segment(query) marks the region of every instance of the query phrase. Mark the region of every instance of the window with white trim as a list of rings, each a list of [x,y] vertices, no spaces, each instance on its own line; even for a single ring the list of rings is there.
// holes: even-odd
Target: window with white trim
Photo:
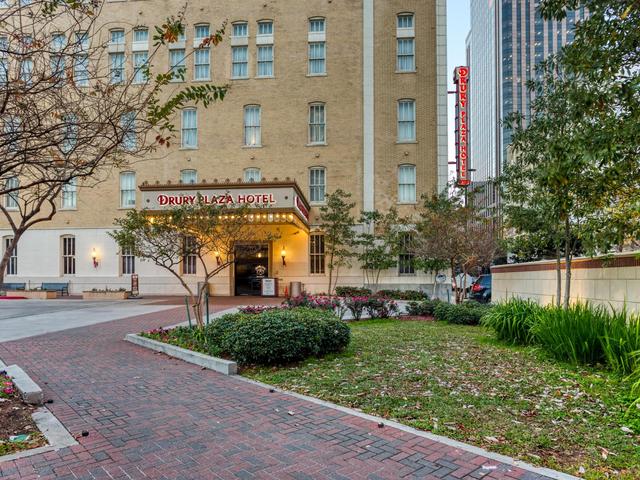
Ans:
[[[78,133],[78,123],[76,115],[71,113],[63,116],[64,128],[64,136],[61,145],[61,149],[64,154],[68,154],[72,152],[75,147],[77,143]]]
[[[326,29],[326,23],[324,18],[311,18],[309,21],[309,33],[308,56],[308,75],[326,75],[326,43],[325,39]]]
[[[62,275],[75,275],[76,271],[76,245],[74,236],[61,236],[62,248]]]
[[[123,130],[122,145],[123,149],[127,151],[132,151],[136,149],[137,143],[136,123],[135,112],[129,112],[121,115],[121,126]]]
[[[413,72],[416,70],[415,65],[415,38],[397,38],[397,72]]]
[[[244,107],[244,146],[261,146],[261,107],[258,105],[248,105]]]
[[[54,53],[57,52],[61,52],[65,49],[67,40],[65,34],[61,33],[56,33],[52,34],[51,47],[52,52],[50,58],[50,65],[52,77],[57,80],[64,80],[65,76],[66,60],[64,55]]]
[[[123,45],[125,42],[125,33],[123,29],[114,29],[110,31],[110,44],[113,45]]]
[[[136,177],[135,172],[120,172],[120,208],[134,208],[136,203]]]
[[[248,23],[246,22],[237,22],[233,24],[233,31],[232,36],[235,37],[247,37],[248,35]]]
[[[248,76],[248,46],[232,46],[232,78],[238,79],[247,78]]]
[[[274,45],[268,41],[273,41],[273,21],[267,20],[258,22],[258,36],[257,41],[261,41],[257,46],[257,64],[256,77],[273,77],[274,73]]]
[[[273,21],[269,20],[258,21],[258,35],[273,35]]]
[[[18,201],[19,195],[18,191],[14,191],[6,194],[4,200],[4,207],[10,210],[14,210],[18,208]],[[5,183],[5,191],[12,189],[17,189],[19,186],[19,180],[17,176],[14,176],[7,179]]]
[[[416,118],[415,101],[411,99],[405,99],[398,101],[397,118],[398,142],[412,142],[416,140],[416,124],[415,126]]]
[[[121,250],[121,267],[122,275],[130,275],[135,273],[135,256],[132,247],[123,247]]]
[[[261,170],[258,168],[252,167],[244,169],[244,173],[243,178],[244,178],[244,182],[260,182],[262,177],[261,176]]]
[[[62,200],[61,205],[62,209],[75,209],[77,205],[77,181],[74,177],[62,186]]]
[[[169,52],[170,67],[172,75],[171,82],[183,82],[186,70],[185,63],[185,49],[170,49]]]
[[[134,72],[133,83],[138,84],[142,84],[147,82],[149,77],[147,72],[148,56],[148,50],[140,50],[136,49],[132,54]],[[148,28],[136,28],[133,32],[133,39],[134,45],[138,46],[144,44],[148,45]]]
[[[310,274],[325,274],[325,241],[324,234],[320,233],[312,233],[310,236],[309,248],[310,264]]]
[[[87,32],[76,32],[75,39],[76,53],[74,57],[74,81],[77,86],[89,86],[89,56],[85,53],[89,47],[89,37]]]
[[[197,148],[198,144],[197,109],[192,108],[182,110],[181,114],[182,118],[181,133],[181,144],[182,148]]]
[[[194,50],[194,80],[199,81],[210,80],[210,49],[208,45]],[[195,25],[195,44],[199,46],[206,39],[210,36],[210,28],[208,24]]]
[[[185,169],[180,171],[180,182],[183,184],[196,184],[197,182],[197,171],[194,169]]]
[[[197,272],[197,254],[196,249],[197,247],[195,238],[191,236],[186,236],[183,240],[182,270],[182,275],[195,275]]]
[[[309,144],[326,144],[326,122],[325,103],[312,103],[309,107]]]
[[[135,28],[133,32],[133,41],[137,43],[148,42],[148,29],[146,28]]]
[[[398,168],[398,203],[416,203],[416,165],[400,165]]]
[[[326,194],[326,167],[312,167],[309,171],[309,200],[313,203],[324,203]]]
[[[409,233],[406,233],[401,236],[400,252],[398,256],[398,271],[399,275],[415,275],[415,256],[412,250],[413,238],[413,234]]]
[[[30,86],[32,80],[33,68],[33,59],[29,58],[25,58],[20,65],[20,77],[21,81]]]
[[[17,244],[12,250],[5,271],[5,275],[18,275],[17,266]],[[8,236],[4,238],[4,251],[3,253],[8,251],[11,249],[11,245],[14,237]]]

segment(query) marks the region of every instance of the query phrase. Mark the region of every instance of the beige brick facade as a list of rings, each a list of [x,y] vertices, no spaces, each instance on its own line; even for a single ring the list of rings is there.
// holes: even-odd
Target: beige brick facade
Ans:
[[[131,165],[123,170],[135,172],[137,186],[145,182],[178,183],[182,169],[196,169],[199,182],[240,182],[245,168],[259,168],[264,180],[294,180],[309,200],[309,168],[326,167],[326,191],[330,192],[340,188],[351,193],[357,204],[355,214],[362,209],[366,189],[374,188],[375,207],[382,210],[398,205],[398,166],[404,164],[416,165],[416,196],[437,192],[443,161],[439,144],[438,103],[444,93],[438,85],[446,67],[437,61],[438,17],[444,11],[443,0],[306,0],[216,1],[195,0],[188,3],[185,14],[187,55],[193,47],[194,25],[207,22],[213,32],[226,20],[228,24],[224,43],[211,49],[210,63],[211,83],[231,85],[225,100],[206,109],[197,107],[198,148],[181,150],[179,134],[169,149],[160,148],[155,156]],[[113,225],[114,218],[127,212],[120,207],[119,171],[113,171],[100,183],[90,188],[78,185],[77,209],[59,212],[52,221],[39,226],[25,236],[25,242],[39,231],[105,231]],[[132,29],[137,26],[148,26],[151,37],[153,27],[182,6],[180,2],[156,0],[107,1],[102,16],[111,28],[124,28],[126,33],[126,75],[132,75]],[[416,72],[396,73],[396,30],[398,13],[414,14]],[[308,76],[309,19],[313,17],[324,17],[326,29],[326,75]],[[258,22],[262,20],[273,20],[274,78],[256,78]],[[231,40],[232,24],[239,21],[248,22],[248,79],[231,79],[232,63]],[[397,141],[397,103],[400,98],[416,100],[416,140],[405,144]],[[261,109],[261,147],[243,146],[243,108],[247,105],[259,105]],[[323,102],[326,114],[326,145],[309,146],[309,103]],[[367,98],[362,86],[367,75],[373,75],[373,140],[366,137],[364,106]],[[364,151],[367,140],[373,148],[373,183],[366,182]],[[300,271],[291,276],[308,282],[306,245],[300,244]],[[397,278],[397,272],[388,272],[387,283],[429,283],[427,277]],[[367,8],[373,8],[373,45],[365,45]],[[17,277],[50,278],[52,273],[31,271],[25,266]],[[187,84],[194,78],[194,59],[187,58]],[[361,283],[361,274],[354,268],[345,283]],[[373,53],[373,72],[365,72],[367,49]],[[153,62],[165,69],[170,62],[165,52]],[[90,272],[85,277],[122,277],[118,274]],[[407,215],[414,211],[416,205],[400,205],[400,212]],[[314,224],[319,209],[312,205],[310,224]],[[141,207],[141,191],[136,192],[136,207]],[[0,222],[0,236],[8,234]],[[101,280],[93,279],[86,284],[99,284]],[[174,121],[179,131],[180,117]]]

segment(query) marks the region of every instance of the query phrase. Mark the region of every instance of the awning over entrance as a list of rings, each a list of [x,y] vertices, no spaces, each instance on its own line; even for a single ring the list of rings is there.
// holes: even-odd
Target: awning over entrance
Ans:
[[[309,224],[309,204],[295,181],[262,181],[260,182],[177,184],[150,184],[146,181],[139,187],[142,193],[142,202],[143,208],[153,211],[160,211],[183,205],[194,204],[198,202],[228,206],[244,206],[249,209],[248,220],[260,224],[295,224],[307,231]]]

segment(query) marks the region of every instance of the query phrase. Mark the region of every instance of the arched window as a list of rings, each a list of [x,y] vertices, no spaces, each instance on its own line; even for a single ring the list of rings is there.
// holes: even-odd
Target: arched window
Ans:
[[[416,139],[416,117],[415,100],[411,99],[402,99],[398,101],[397,118],[397,132],[398,142],[414,142]]]
[[[396,68],[397,72],[415,72],[415,38],[414,13],[402,13],[397,16],[397,26],[396,30],[397,46],[397,63]]]
[[[136,198],[136,179],[135,172],[130,171],[126,172],[120,172],[120,204],[121,208],[135,208]]]
[[[261,176],[261,170],[258,168],[253,167],[249,168],[244,169],[244,181],[247,182],[260,182],[262,177]]]
[[[76,246],[75,237],[71,235],[66,235],[61,237],[61,250],[62,254],[61,258],[62,268],[62,275],[76,275]]]
[[[18,208],[18,192],[16,191],[5,194],[4,203],[6,209],[13,210]],[[19,186],[19,180],[17,176],[14,176],[7,179],[5,183],[5,191],[12,189],[17,189]]]
[[[182,114],[181,137],[181,144],[182,148],[197,148],[198,144],[198,135],[197,112],[195,108],[182,109],[181,116]]]
[[[257,146],[261,146],[261,107],[258,105],[248,105],[244,107],[244,145],[253,147]]]
[[[314,102],[309,105],[309,144],[326,144],[326,109],[324,103]]]
[[[61,209],[75,209],[77,206],[77,179],[73,178],[63,185],[62,190],[62,196]]]
[[[313,203],[324,203],[326,194],[326,168],[318,166],[309,168],[309,200]]]
[[[185,169],[180,171],[180,182],[183,184],[193,184],[197,183],[197,171],[194,169]]]
[[[416,165],[405,164],[398,167],[398,203],[416,203]]]
[[[326,75],[326,23],[325,18],[319,17],[309,18],[308,45],[308,74],[312,76],[315,75]]]

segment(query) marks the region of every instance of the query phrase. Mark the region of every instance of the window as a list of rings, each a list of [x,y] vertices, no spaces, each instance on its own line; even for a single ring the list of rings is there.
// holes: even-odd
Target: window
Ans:
[[[20,78],[25,84],[29,85],[31,84],[33,68],[33,60],[29,58],[22,60],[20,67]]]
[[[5,195],[4,204],[7,209],[18,209],[18,191],[13,191]],[[5,183],[5,190],[16,189],[19,187],[19,180],[17,176],[14,176],[7,179]]]
[[[60,80],[64,80],[66,63],[64,55],[56,54],[52,53],[50,59],[51,73],[54,78]],[[52,34],[51,48],[53,52],[62,52],[66,46],[66,35],[59,33]]]
[[[325,249],[324,234],[312,233],[310,236],[310,274],[325,274]]]
[[[111,30],[110,33],[110,44],[117,45],[115,44],[120,45],[125,43],[125,35],[124,30],[118,29],[116,30]]]
[[[8,72],[9,66],[7,58],[3,58],[0,53],[0,85],[6,85],[8,82]]]
[[[323,18],[311,18],[309,21],[309,32],[314,33],[325,33],[325,19]]]
[[[77,204],[77,182],[75,177],[68,182],[63,185],[62,190],[62,209],[75,209]]]
[[[325,42],[309,42],[309,75],[322,75],[326,73],[326,53]]]
[[[415,72],[415,39],[411,38],[397,38],[397,70],[400,72]]]
[[[262,21],[258,22],[258,35],[273,35],[273,22],[269,20],[270,21]]]
[[[197,270],[196,266],[197,258],[197,247],[195,238],[190,236],[186,236],[183,241],[182,271],[183,275],[195,275]]]
[[[148,42],[148,29],[144,28],[135,28],[133,32],[133,41],[136,42]]]
[[[76,45],[78,50],[84,50],[88,49],[89,45],[89,37],[87,32],[77,32],[75,36],[76,38]]]
[[[125,58],[124,53],[120,52],[120,53],[109,53],[110,61],[110,80],[112,84],[122,84],[124,80]]]
[[[248,46],[233,46],[232,49],[232,78],[248,78]]]
[[[274,57],[273,54],[273,45],[259,45],[257,52],[257,77],[271,77],[274,75],[273,70]]]
[[[74,80],[76,85],[81,87],[89,85],[89,60],[87,55],[83,54],[77,54],[74,59]]]
[[[75,256],[76,252],[75,237],[71,236],[62,236],[62,271],[63,275],[75,275],[76,271],[76,261]]]
[[[197,123],[197,113],[196,109],[186,109],[182,111],[181,148],[197,148],[197,138],[198,134]]]
[[[52,36],[52,50],[56,52],[59,52],[63,50],[66,46],[66,38],[65,34],[61,33],[54,33]]]
[[[309,108],[309,144],[326,144],[326,133],[325,105],[321,103],[317,103],[315,104],[311,104]]]
[[[400,251],[398,259],[398,271],[400,275],[411,275],[415,274],[414,255],[411,250],[412,250],[413,236],[411,233],[405,233],[401,238],[401,242]]]
[[[11,252],[5,271],[6,275],[17,275],[17,244]],[[13,237],[4,237],[4,252],[10,250],[13,241]]]
[[[261,170],[258,168],[248,168],[244,170],[244,181],[247,182],[260,182],[261,180]]]
[[[326,182],[326,169],[323,167],[314,167],[310,169],[309,185],[310,189],[310,201],[314,203],[321,203],[325,202]]]
[[[148,75],[146,70],[148,59],[148,51],[137,51],[133,52],[133,56],[134,74],[133,83],[141,84],[148,82]]]
[[[180,172],[180,182],[183,184],[193,184],[197,183],[197,171],[193,169],[185,169]]]
[[[130,247],[123,247],[121,251],[121,269],[123,275],[129,275],[135,273],[135,257],[133,253],[133,249]]]
[[[185,64],[185,49],[172,49],[169,51],[171,74],[172,72],[172,81],[177,82],[184,81],[184,75],[186,71]]]
[[[398,169],[398,203],[416,203],[416,167],[413,165],[400,165]]]
[[[244,146],[261,146],[261,108],[257,105],[249,105],[244,107]]]
[[[8,150],[11,151],[15,151],[19,148],[18,144],[21,138],[20,129],[21,131],[21,119],[16,116],[11,116],[5,119],[4,126],[4,132],[7,136]]]
[[[135,172],[120,172],[120,208],[134,208],[136,201],[136,187]]]
[[[68,114],[63,116],[64,128],[64,136],[61,145],[61,149],[64,154],[68,154],[72,152],[75,147],[77,143],[78,131],[78,125],[77,118],[75,114]]]
[[[410,13],[405,13],[407,14],[401,14],[397,16],[397,28],[402,29],[413,28],[414,26],[414,15]]]
[[[194,80],[210,80],[210,48],[201,48],[194,51]]]
[[[415,100],[400,100],[398,103],[398,142],[404,142],[415,141],[416,137],[415,122]]]
[[[195,40],[197,45],[201,44],[203,40],[207,39],[210,35],[210,28],[208,24],[202,24],[200,25],[196,25],[195,28]]]
[[[233,37],[247,37],[248,35],[248,24],[245,22],[239,22],[233,24]]]
[[[129,151],[134,151],[137,145],[136,123],[135,112],[129,112],[122,115],[121,118],[121,126],[123,130],[122,142],[122,146],[124,150]]]

